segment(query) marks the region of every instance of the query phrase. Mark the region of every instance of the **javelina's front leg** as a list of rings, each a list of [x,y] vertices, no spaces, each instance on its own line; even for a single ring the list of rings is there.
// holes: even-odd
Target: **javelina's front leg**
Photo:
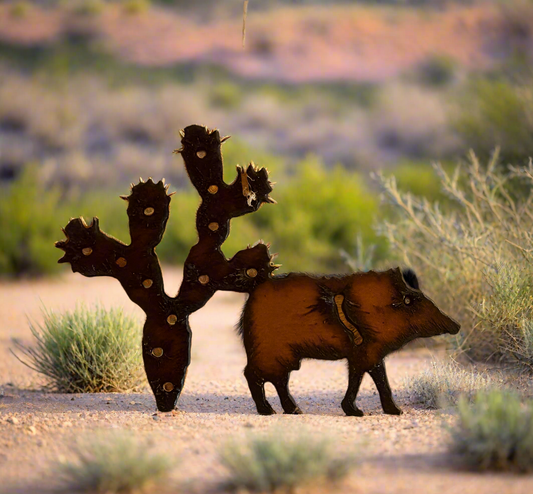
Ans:
[[[386,373],[385,365],[382,359],[375,367],[368,371],[376,386],[379,393],[382,406],[385,413],[388,414],[398,415],[402,414],[402,410],[395,404]]]
[[[364,416],[363,412],[355,406],[355,402],[360,386],[364,373],[355,368],[350,362],[349,365],[349,381],[347,391],[345,396],[341,404],[343,411],[349,416]]]

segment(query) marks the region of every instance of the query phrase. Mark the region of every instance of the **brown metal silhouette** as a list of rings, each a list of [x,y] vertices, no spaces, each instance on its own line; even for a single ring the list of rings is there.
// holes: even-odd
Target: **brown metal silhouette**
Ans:
[[[347,415],[362,416],[363,412],[354,405],[364,373],[369,372],[378,390],[384,412],[390,414],[401,414],[400,410],[394,402],[385,369],[384,358],[415,338],[458,333],[460,326],[437,308],[435,304],[420,291],[416,275],[410,270],[402,272],[397,268],[382,272],[371,272],[341,276],[319,277],[296,273],[271,277],[257,287],[251,294],[244,307],[240,323],[240,328],[248,359],[244,373],[258,412],[267,415],[275,413],[265,397],[264,384],[269,381],[275,386],[285,413],[294,414],[302,413],[289,391],[288,384],[291,371],[298,370],[302,359],[306,358],[330,360],[348,359],[349,385],[341,406]]]
[[[192,247],[184,265],[183,280],[177,297],[170,297],[165,293],[160,265],[155,250],[162,238],[169,215],[170,198],[163,180],[155,184],[151,179],[132,185],[131,194],[126,197],[131,243],[127,245],[99,230],[98,217],[88,226],[82,218],[70,220],[64,230],[66,238],[55,245],[66,252],[59,263],[70,262],[73,271],[86,276],[110,276],[118,279],[131,300],[142,308],[146,315],[142,347],[145,370],[159,411],[169,411],[174,408],[183,387],[190,358],[191,332],[188,321],[189,315],[204,306],[217,290],[225,290],[250,293],[259,284],[265,281],[278,266],[274,265],[267,245],[261,243],[237,253],[228,261],[221,250],[221,246],[228,236],[231,219],[258,210],[263,203],[274,203],[269,194],[272,190],[266,168],[257,169],[252,163],[245,169],[237,166],[237,179],[229,185],[223,181],[223,165],[220,146],[227,138],[221,139],[218,130],[212,131],[203,126],[191,125],[182,132],[182,147],[178,152],[182,154],[189,177],[202,199],[195,222],[200,240]]]

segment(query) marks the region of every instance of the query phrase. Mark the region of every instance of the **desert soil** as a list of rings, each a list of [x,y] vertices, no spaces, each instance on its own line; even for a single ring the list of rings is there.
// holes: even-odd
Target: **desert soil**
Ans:
[[[86,394],[68,395],[43,392],[40,376],[17,361],[10,352],[15,338],[27,344],[32,341],[26,318],[41,321],[41,306],[56,310],[72,309],[80,300],[90,304],[99,301],[106,306],[120,306],[142,319],[142,312],[131,303],[115,280],[102,278],[87,279],[77,274],[66,273],[55,280],[0,282],[0,493],[29,493],[49,491],[59,486],[53,463],[68,456],[70,446],[76,438],[97,430],[128,429],[143,437],[148,437],[161,449],[176,458],[176,471],[168,492],[210,492],[218,490],[225,474],[217,459],[217,448],[227,440],[243,437],[251,432],[282,428],[334,438],[339,452],[359,452],[361,462],[337,492],[394,493],[533,493],[533,477],[504,474],[477,474],[460,469],[455,458],[447,453],[448,436],[442,424],[455,421],[454,412],[430,411],[409,403],[403,380],[406,376],[418,374],[435,355],[427,349],[404,351],[390,357],[387,364],[392,387],[405,414],[395,417],[383,415],[375,389],[366,377],[357,402],[367,415],[362,418],[345,417],[339,406],[346,386],[345,364],[341,362],[306,361],[292,379],[292,391],[306,415],[298,416],[275,415],[267,418],[257,415],[242,373],[245,362],[245,354],[234,328],[244,298],[238,294],[218,293],[204,309],[190,318],[193,331],[193,354],[186,385],[178,404],[179,411],[168,414],[156,413],[154,400],[148,389],[141,393],[123,394]],[[167,293],[176,293],[180,281],[180,270],[166,268]],[[272,387],[267,393],[277,412],[281,409]]]

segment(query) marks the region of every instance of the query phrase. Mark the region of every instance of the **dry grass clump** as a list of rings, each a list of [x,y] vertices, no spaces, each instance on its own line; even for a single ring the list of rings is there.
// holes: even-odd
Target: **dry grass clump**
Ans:
[[[413,402],[422,404],[428,408],[435,409],[452,405],[456,405],[461,397],[463,397],[468,400],[472,400],[476,393],[481,390],[487,390],[493,386],[492,380],[487,376],[475,372],[463,370],[455,361],[440,362],[432,361],[429,367],[423,371],[420,375],[407,379],[406,384],[410,398]]]
[[[332,442],[324,440],[313,440],[308,435],[288,436],[278,431],[266,436],[257,435],[248,437],[246,441],[228,443],[219,452],[222,464],[229,470],[227,485],[230,489],[238,491],[265,492],[293,492],[296,488],[314,482],[337,482],[344,478],[348,473],[354,462],[354,458],[348,457],[340,458],[334,454]]]
[[[100,494],[131,493],[139,493],[154,489],[168,477],[172,463],[168,455],[154,452],[152,445],[135,437],[131,433],[103,431],[80,440],[73,448],[67,461],[58,464],[57,473],[63,483],[64,490],[68,492],[83,492]]]
[[[143,377],[140,346],[141,330],[137,321],[133,318],[125,315],[121,309],[108,309],[98,306],[90,309],[79,305],[73,312],[58,313],[43,310],[44,320],[42,325],[29,324],[35,340],[35,346],[27,346],[17,342],[17,348],[22,355],[21,361],[34,370],[46,376],[49,388],[62,393],[125,392],[138,388],[143,383]]]
[[[498,470],[524,472],[533,472],[533,402],[523,405],[519,397],[514,394],[496,391],[478,394],[472,404],[465,398],[459,399],[459,420],[456,426],[451,430],[452,438],[451,448],[453,452],[458,453],[470,467],[481,470]]]
[[[388,239],[392,248],[407,265],[416,266],[426,284],[424,288],[449,313],[460,320],[463,328],[457,340],[458,348],[477,360],[497,360],[525,370],[533,370],[533,286],[531,282],[533,275],[533,186],[533,165],[504,171],[498,165],[498,153],[484,168],[472,152],[467,167],[458,167],[451,176],[439,165],[435,166],[444,192],[452,199],[453,203],[444,208],[437,204],[400,192],[393,177],[379,176],[384,192],[399,214],[394,221],[385,222],[380,230]]]

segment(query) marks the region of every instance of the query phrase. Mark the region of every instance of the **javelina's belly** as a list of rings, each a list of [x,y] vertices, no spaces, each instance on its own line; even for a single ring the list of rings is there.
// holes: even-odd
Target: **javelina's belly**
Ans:
[[[319,284],[340,285],[347,284],[344,278],[313,278],[305,275],[291,274],[286,277],[269,280],[257,287],[248,300],[245,310],[243,324],[243,335],[249,355],[251,349],[254,355],[266,364],[270,358],[288,364],[304,358],[310,358],[334,360],[346,357],[351,345],[349,337],[340,325],[331,323],[331,318],[316,309],[320,295]]]

